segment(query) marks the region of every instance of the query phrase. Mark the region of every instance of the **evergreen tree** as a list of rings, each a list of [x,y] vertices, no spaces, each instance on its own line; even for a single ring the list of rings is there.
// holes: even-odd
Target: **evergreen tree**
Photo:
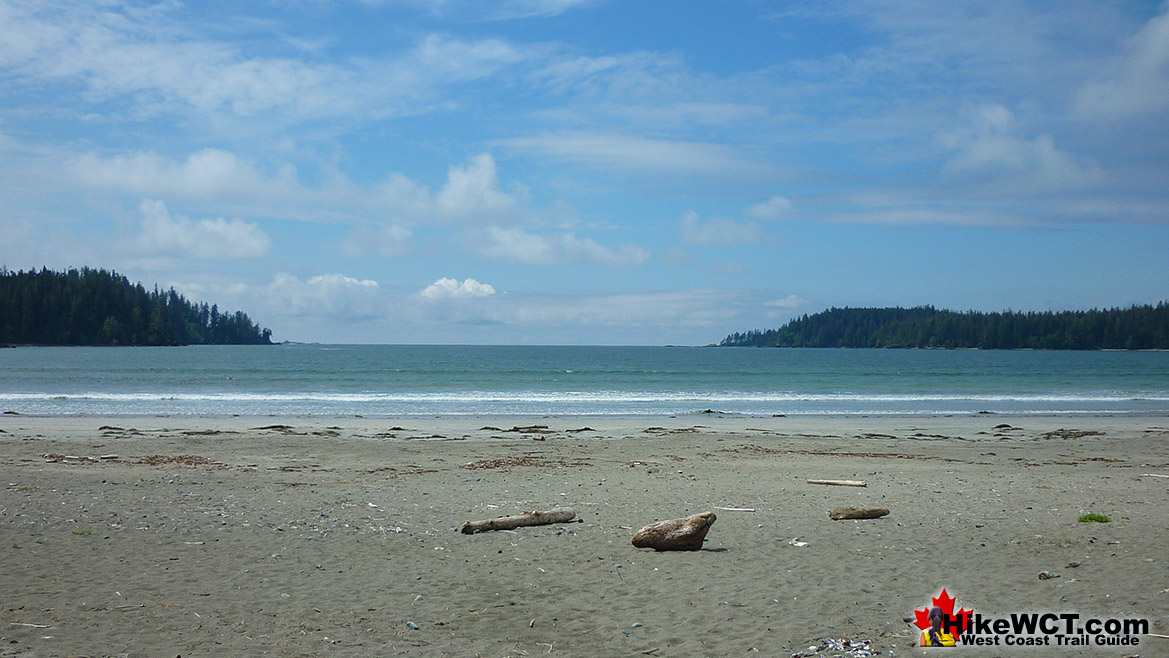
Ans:
[[[1169,349],[1169,304],[1162,302],[1155,306],[1145,305],[1124,309],[1054,312],[955,312],[926,306],[911,308],[833,308],[817,314],[794,319],[778,329],[731,334],[721,342],[723,346],[932,348],[1027,349]]]
[[[217,307],[191,303],[172,289],[162,293],[156,286],[152,293],[115,272],[85,268],[54,272],[47,269],[14,272],[1,268],[0,277],[0,343],[64,345],[171,345],[194,344],[271,344],[271,331],[261,328],[243,313],[221,314]],[[230,332],[218,331],[225,326],[234,327]]]

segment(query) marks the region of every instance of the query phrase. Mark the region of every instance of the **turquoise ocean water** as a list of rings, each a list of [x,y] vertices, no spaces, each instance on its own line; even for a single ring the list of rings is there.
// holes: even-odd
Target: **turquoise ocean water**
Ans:
[[[309,416],[607,415],[611,416],[696,414],[707,409],[741,415],[922,415],[979,413],[1169,415],[1169,352],[962,351],[530,346],[369,346],[283,345],[164,348],[0,348],[0,410],[32,415],[159,415],[214,416],[267,414]]]

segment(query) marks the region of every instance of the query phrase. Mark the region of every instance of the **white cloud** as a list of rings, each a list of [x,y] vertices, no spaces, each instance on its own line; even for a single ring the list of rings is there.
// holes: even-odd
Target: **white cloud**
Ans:
[[[451,83],[486,78],[506,66],[523,60],[527,55],[506,41],[495,39],[467,41],[432,33],[424,38],[403,61],[395,62],[393,69],[399,82],[408,81],[425,89],[433,86],[437,83]],[[406,92],[404,87],[396,91]]]
[[[496,294],[494,287],[488,284],[484,284],[472,278],[468,278],[461,282],[452,278],[441,278],[418,293],[419,297],[430,302],[435,302],[454,299],[483,298]]]
[[[1051,137],[1043,135],[1030,139],[1017,136],[1014,115],[1002,105],[992,104],[980,107],[974,114],[971,124],[945,137],[942,143],[956,153],[945,167],[947,174],[978,179],[998,179],[1010,187],[1024,186],[1033,190],[1065,188],[1082,185],[1099,177],[1099,171],[1092,164],[1083,164],[1070,154],[1056,147]]]
[[[725,245],[749,243],[755,243],[763,241],[764,237],[757,224],[738,222],[733,220],[717,218],[702,222],[695,211],[688,211],[683,217],[680,224],[681,238],[688,243],[698,245]]]
[[[0,9],[0,66],[28,80],[80,85],[87,101],[126,100],[131,103],[130,115],[153,116],[164,111],[181,111],[202,122],[228,117],[254,120],[267,125],[335,117],[391,116],[430,112],[447,106],[433,98],[445,87],[488,77],[527,58],[528,54],[500,39],[466,40],[435,34],[423,35],[412,48],[378,57],[353,58],[326,63],[319,59],[256,54],[255,42],[233,40],[236,35],[226,30],[205,29],[210,22],[190,22],[181,3],[158,3],[144,8],[118,2],[87,3],[6,2]]]
[[[1078,113],[1089,118],[1123,118],[1136,115],[1169,110],[1169,11],[1165,11],[1147,22],[1127,44],[1127,50],[1115,77],[1089,82],[1076,93],[1074,105]]]
[[[795,294],[792,294],[784,298],[771,301],[766,303],[764,306],[787,309],[795,309],[809,304],[808,300],[802,298]]]
[[[574,8],[596,4],[597,0],[510,0],[500,3],[497,16],[503,18],[550,17],[559,15]]]
[[[479,0],[358,0],[364,4],[375,7],[390,5],[411,5],[416,6],[437,16],[458,16],[460,20],[501,20],[557,16],[574,8],[595,4],[598,0],[500,0],[493,2],[483,2]]]
[[[485,229],[472,231],[464,236],[464,241],[469,249],[487,258],[533,265],[561,265],[571,263],[578,263],[616,267],[636,267],[644,264],[650,258],[647,251],[634,245],[623,245],[616,247],[608,247],[586,238],[581,238],[572,233],[541,235],[516,228],[505,228],[493,226]]]
[[[238,260],[262,258],[269,252],[270,240],[258,226],[237,219],[227,220],[222,218],[194,221],[182,216],[171,217],[163,201],[145,200],[138,207],[143,216],[142,231],[137,241],[137,249],[145,255],[187,258]]]
[[[466,167],[451,166],[448,172],[447,181],[434,200],[435,209],[443,216],[461,218],[484,215],[493,216],[505,215],[514,212],[517,205],[517,199],[497,189],[499,185],[495,162],[490,154],[483,153],[471,158]]]
[[[536,296],[513,301],[499,321],[511,324],[550,324],[559,325],[648,327],[709,326],[720,324],[737,313],[741,302],[736,291],[716,290],[681,290],[677,291],[655,291],[551,298]]]
[[[334,273],[313,276],[306,281],[288,273],[281,272],[274,276],[273,282],[265,289],[264,303],[274,314],[326,318],[332,320],[353,320],[370,319],[381,315],[385,309],[381,301],[379,284],[372,280],[361,280]]]
[[[685,93],[677,88],[685,70],[685,61],[678,53],[639,52],[608,54],[594,57],[571,54],[555,54],[529,75],[532,84],[538,87],[546,87],[557,93],[572,94],[589,100],[592,111],[636,112],[636,107],[629,104],[635,100],[640,100],[652,107],[660,106]],[[597,104],[598,99],[611,98],[614,104]]]
[[[418,183],[399,173],[394,172],[382,181],[374,185],[372,192],[373,198],[371,205],[386,209],[391,218],[403,221],[415,221],[433,214],[430,190],[424,185]],[[356,194],[360,195],[362,191],[358,190]]]
[[[617,170],[648,176],[675,175],[689,175],[720,178],[763,178],[776,173],[772,166],[746,156],[734,147],[721,144],[687,141],[675,141],[599,132],[561,132],[501,140],[497,143],[514,150],[552,159],[570,162],[606,171]]]
[[[75,177],[80,183],[94,188],[120,190],[138,195],[176,197],[187,199],[212,200],[246,199],[250,197],[278,198],[299,192],[296,171],[288,164],[278,164],[275,176],[265,176],[231,152],[218,149],[205,149],[189,154],[183,162],[177,162],[152,152],[137,152],[105,158],[91,152],[71,159],[70,166]]]
[[[753,218],[763,220],[772,220],[784,218],[790,215],[793,209],[793,205],[790,199],[784,196],[774,196],[769,199],[749,207],[745,212],[746,215]]]
[[[8,48],[0,48],[0,62],[41,80],[76,81],[84,85],[94,100],[130,95],[144,109],[160,104],[177,103],[202,112],[224,110],[243,116],[280,108],[313,114],[351,110],[343,95],[333,96],[353,80],[347,71],[330,66],[280,58],[250,58],[234,47],[194,37],[168,17],[165,4],[138,10],[111,3],[11,4],[0,15],[0,32],[22,36]]]
[[[638,105],[610,104],[605,109],[616,116],[629,118],[643,125],[690,127],[698,125],[721,127],[737,126],[750,122],[766,121],[771,111],[764,105],[748,103],[712,102],[683,102],[657,105],[647,104]]]
[[[388,220],[389,225],[372,231],[366,228],[355,239],[374,238],[375,250],[398,253],[409,237],[410,225],[443,222],[530,222],[537,215],[523,186],[515,185],[510,193],[501,189],[495,159],[487,152],[470,157],[464,165],[450,165],[443,187],[437,193],[397,172],[369,185],[358,185],[337,171],[329,171],[317,188],[303,184],[294,166],[278,160],[265,167],[247,162],[232,152],[216,149],[202,149],[177,160],[152,152],[135,152],[104,157],[93,152],[65,158],[66,169],[78,183],[92,189],[132,193],[137,196],[175,198],[243,213],[312,221],[368,221],[371,217]]]

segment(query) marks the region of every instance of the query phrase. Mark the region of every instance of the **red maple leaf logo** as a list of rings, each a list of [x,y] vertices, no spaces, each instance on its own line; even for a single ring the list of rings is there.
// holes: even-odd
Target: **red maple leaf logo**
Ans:
[[[955,632],[952,625],[949,629],[945,628],[942,629],[953,634],[958,642],[958,635],[966,629],[973,610],[959,609],[957,613],[954,612],[956,597],[951,597],[944,588],[940,594],[932,599],[932,604],[922,609],[915,609],[915,625],[920,629],[925,630],[930,628],[929,613],[930,608],[934,606],[940,607],[944,615],[943,622],[957,619],[958,625]]]

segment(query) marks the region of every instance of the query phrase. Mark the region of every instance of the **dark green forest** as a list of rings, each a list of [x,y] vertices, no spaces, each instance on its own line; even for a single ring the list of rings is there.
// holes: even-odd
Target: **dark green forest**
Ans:
[[[270,344],[271,330],[261,328],[242,312],[221,313],[215,305],[191,303],[172,289],[162,292],[156,286],[152,292],[114,272],[84,268],[58,272],[48,270],[11,272],[6,269],[0,270],[0,343],[48,345],[122,345],[167,346],[201,344]]]
[[[730,334],[719,346],[791,347],[1040,349],[1061,350],[1124,349],[1169,349],[1169,305],[1162,301],[1155,306],[1144,305],[1123,309],[1053,312],[956,312],[927,306],[910,308],[835,308],[794,319],[778,329]]]

